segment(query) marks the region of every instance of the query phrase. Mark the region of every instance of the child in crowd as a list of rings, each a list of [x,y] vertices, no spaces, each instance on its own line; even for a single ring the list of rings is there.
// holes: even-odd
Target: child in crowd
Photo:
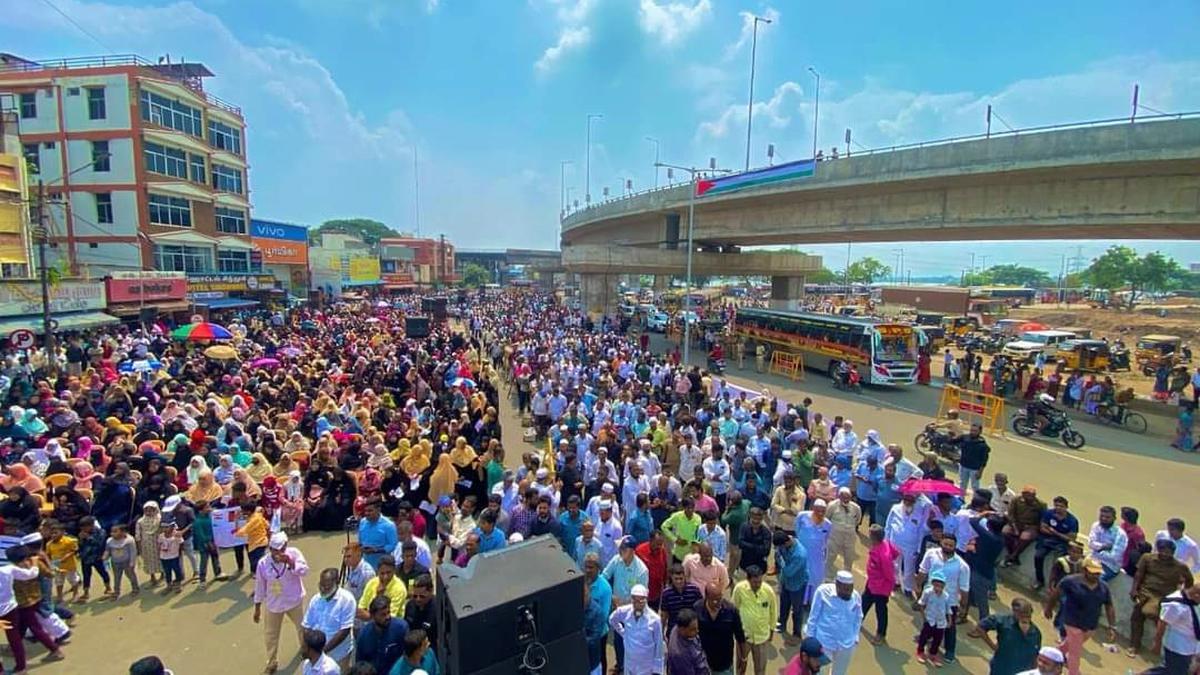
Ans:
[[[923,664],[931,661],[934,665],[940,667],[943,663],[938,651],[951,617],[950,597],[945,593],[945,578],[939,570],[931,575],[931,587],[924,590],[918,603],[924,614],[924,623],[918,638],[916,654],[916,660]]]
[[[205,585],[207,577],[208,561],[212,561],[214,580],[220,580],[224,578],[221,571],[218,549],[215,542],[211,506],[207,501],[201,500],[195,504],[195,517],[192,527],[192,536],[193,548],[199,555],[199,566],[198,575],[200,584]]]
[[[246,521],[244,525],[235,532],[235,536],[245,539],[251,577],[255,573],[258,563],[267,551],[269,532],[269,524],[262,510],[250,501],[241,505],[242,516]]]
[[[114,580],[112,599],[119,599],[121,591],[122,576],[128,576],[131,586],[131,595],[137,596],[140,592],[140,586],[135,566],[137,559],[137,546],[134,538],[128,534],[126,525],[118,523],[111,526],[111,533],[105,545],[103,560],[108,561],[112,568]]]
[[[87,602],[90,598],[90,591],[92,574],[93,570],[99,575],[104,584],[105,589],[104,594],[106,598],[112,595],[112,591],[110,577],[103,561],[105,549],[105,535],[96,524],[95,518],[91,516],[84,516],[79,520],[78,555],[82,568],[82,578],[83,592],[77,601],[82,604]]]
[[[80,583],[78,568],[79,568],[79,543],[76,538],[66,535],[65,530],[61,523],[52,520],[49,524],[50,536],[45,548],[49,555],[54,573],[56,604],[62,604],[64,600],[64,587],[69,583],[72,603],[77,599]]]
[[[182,536],[173,524],[163,527],[158,536],[158,552],[166,585],[165,594],[181,592],[182,576],[182,569],[180,555],[183,542]]]

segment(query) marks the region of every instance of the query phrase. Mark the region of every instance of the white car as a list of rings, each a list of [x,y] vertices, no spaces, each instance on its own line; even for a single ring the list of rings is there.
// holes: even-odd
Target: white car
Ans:
[[[1002,354],[1018,362],[1035,360],[1038,354],[1053,346],[1070,339],[1077,338],[1076,334],[1068,331],[1044,330],[1023,332],[1018,340],[1009,342],[1005,344],[1002,350]]]
[[[664,333],[669,322],[669,316],[662,312],[655,312],[648,315],[646,319],[646,325],[647,329],[653,332]]]

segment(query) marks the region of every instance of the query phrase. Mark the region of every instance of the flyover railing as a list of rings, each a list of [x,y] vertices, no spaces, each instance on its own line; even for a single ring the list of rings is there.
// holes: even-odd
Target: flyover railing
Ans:
[[[1076,129],[1160,121],[1200,118],[1200,110],[1178,113],[1168,113],[1130,117],[1111,118],[1089,121],[1038,126],[951,137],[858,150],[837,156],[822,156],[817,159],[822,162],[836,161],[853,157],[869,156],[922,148],[989,139]],[[576,208],[566,208],[560,215],[560,219],[617,202],[688,185],[691,181],[681,181],[662,186],[636,191],[627,192]],[[766,167],[760,166],[749,170],[754,171]],[[704,172],[699,172],[700,177],[704,178]]]

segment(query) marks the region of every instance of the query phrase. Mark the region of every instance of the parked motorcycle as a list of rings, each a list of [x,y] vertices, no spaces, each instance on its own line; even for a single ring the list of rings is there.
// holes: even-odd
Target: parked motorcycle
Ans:
[[[724,374],[727,365],[725,358],[718,359],[714,359],[710,357],[707,361],[707,368],[709,372],[718,375]]]
[[[1085,445],[1085,439],[1083,435],[1072,428],[1070,418],[1064,413],[1060,412],[1050,417],[1041,431],[1041,436],[1052,437],[1059,437],[1066,446],[1072,449],[1079,449]],[[1028,420],[1026,411],[1022,410],[1015,413],[1011,421],[1011,426],[1014,432],[1023,437],[1030,437],[1039,432],[1035,421]]]
[[[922,453],[933,452],[952,463],[957,464],[960,458],[960,450],[958,441],[952,439],[937,430],[934,423],[930,423],[914,438],[914,446]]]

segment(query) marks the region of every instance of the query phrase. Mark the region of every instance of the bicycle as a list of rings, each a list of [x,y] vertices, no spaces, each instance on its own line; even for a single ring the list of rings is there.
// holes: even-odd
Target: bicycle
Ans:
[[[1094,416],[1101,423],[1122,427],[1134,433],[1143,434],[1147,431],[1148,423],[1145,417],[1139,413],[1130,411],[1123,406],[1113,406],[1103,405],[1098,408]]]

